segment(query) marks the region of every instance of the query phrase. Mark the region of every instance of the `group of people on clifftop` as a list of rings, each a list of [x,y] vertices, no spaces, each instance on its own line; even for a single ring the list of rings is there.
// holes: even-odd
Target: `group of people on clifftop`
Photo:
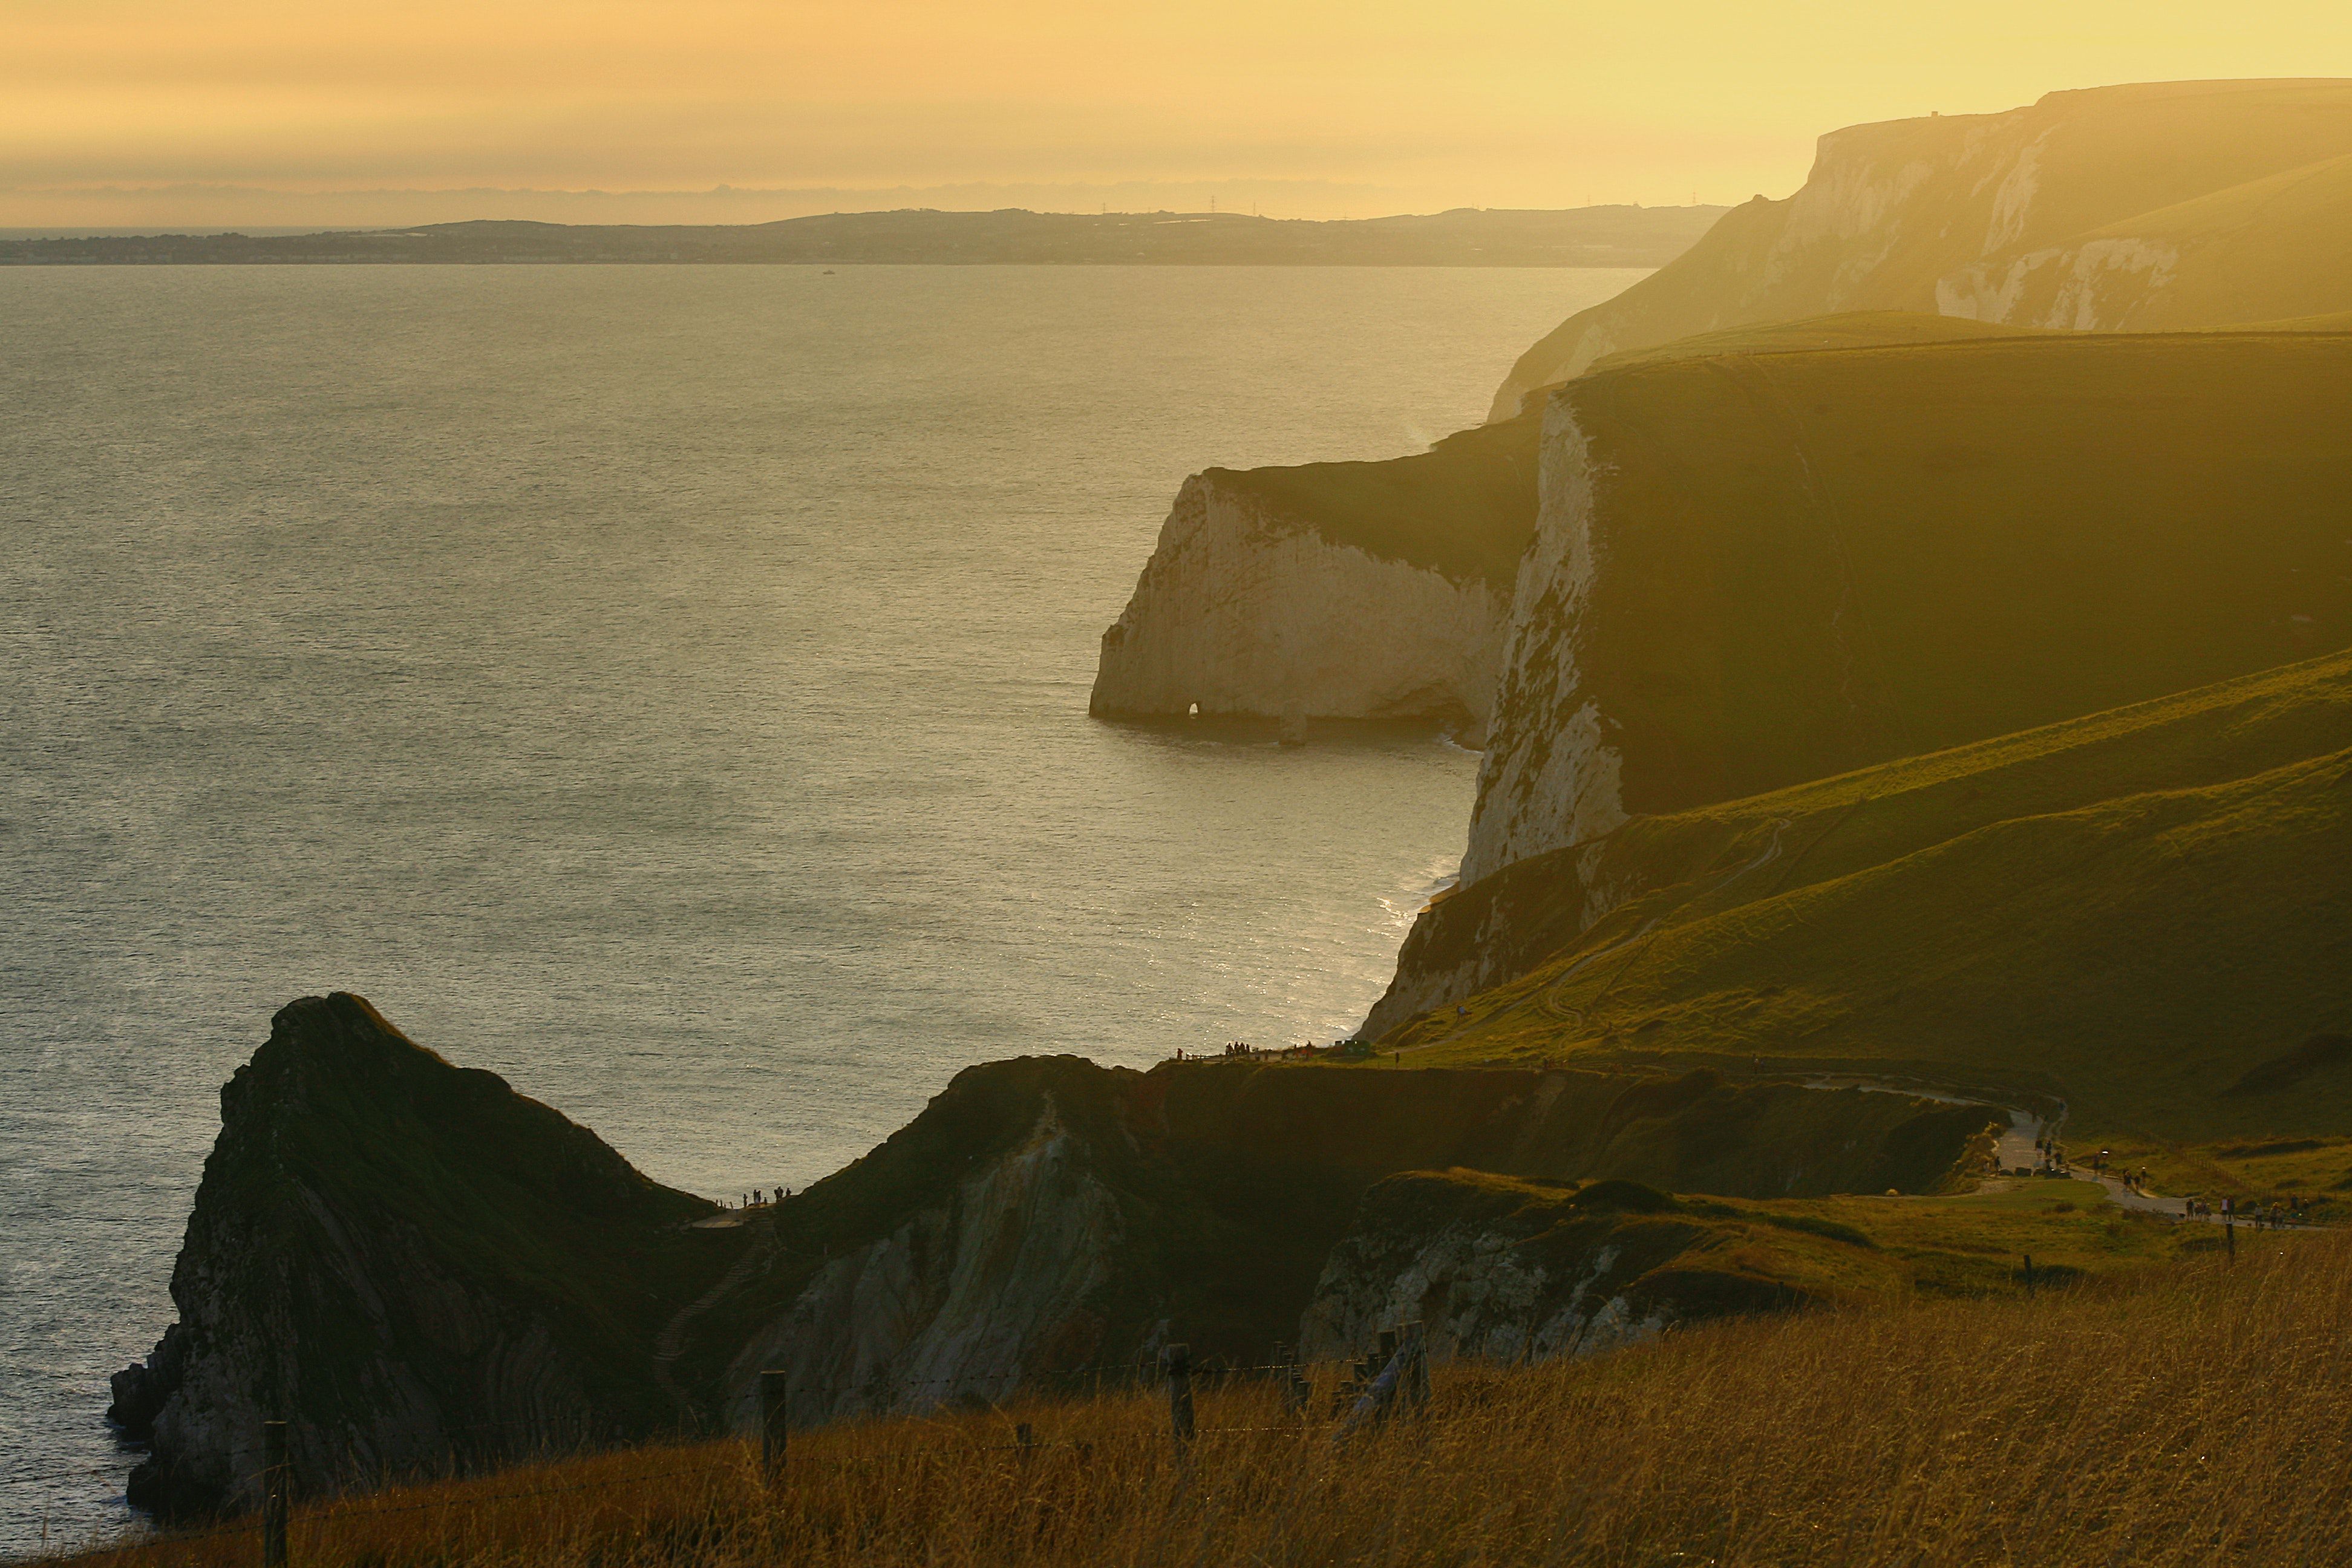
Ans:
[[[752,1189],[742,1195],[737,1206],[745,1209],[780,1204],[792,1195],[791,1188],[778,1187],[773,1189]]]
[[[1279,1047],[1259,1047],[1244,1041],[1232,1041],[1215,1054],[1189,1052],[1181,1047],[1175,1049],[1172,1059],[1181,1062],[1197,1062],[1209,1060],[1266,1059],[1292,1060],[1311,1058],[1328,1052],[1347,1056],[1350,1047],[1360,1046],[1358,1041],[1335,1041],[1327,1048],[1311,1041]]]

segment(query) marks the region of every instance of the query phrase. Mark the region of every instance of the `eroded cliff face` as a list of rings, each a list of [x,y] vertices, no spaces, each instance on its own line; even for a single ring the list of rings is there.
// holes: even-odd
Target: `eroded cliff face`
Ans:
[[[1381,1330],[1415,1321],[1424,1323],[1431,1359],[1515,1363],[1587,1356],[1654,1339],[1672,1324],[1802,1305],[1808,1293],[1788,1279],[1754,1271],[1755,1248],[1746,1268],[1727,1262],[1737,1230],[1638,1184],[1605,1181],[1580,1191],[1455,1173],[1412,1173],[1382,1182],[1367,1193],[1353,1230],[1333,1251],[1301,1320],[1300,1352],[1309,1361],[1342,1360],[1370,1348]]]
[[[1471,884],[1530,854],[1604,835],[1626,819],[1621,780],[1622,757],[1579,656],[1587,607],[1606,546],[1595,531],[1597,474],[1593,453],[1572,401],[1556,398],[1545,410],[1541,451],[1544,476],[1536,536],[1522,562],[1515,591],[1496,706],[1507,719],[1507,731],[1489,726],[1494,740],[1482,763],[1477,801],[1458,882]]]
[[[152,1450],[131,1481],[131,1500],[167,1515],[241,1507],[254,1501],[263,1421],[285,1419],[299,1490],[323,1493],[394,1475],[648,1433],[681,1414],[652,1379],[652,1340],[672,1296],[701,1288],[723,1264],[727,1242],[689,1228],[715,1206],[646,1181],[591,1134],[483,1071],[459,1069],[407,1040],[361,998],[342,994],[292,1003],[274,1018],[270,1038],[222,1091],[222,1131],[209,1159],[171,1285],[180,1318],[147,1364],[117,1379],[117,1418]]]
[[[1808,182],[1787,200],[1755,199],[1727,215],[1693,250],[1614,299],[1573,317],[1524,354],[1497,393],[1490,418],[1513,417],[1531,393],[1579,374],[1603,355],[1738,325],[1862,310],[1932,310],[2011,324],[2087,330],[2201,327],[2352,309],[2352,281],[2341,269],[2343,157],[2352,152],[2352,85],[2332,81],[2224,81],[2140,85],[2053,93],[2025,108],[1991,115],[1935,117],[1846,128],[1822,137]],[[2336,200],[2326,211],[2295,185],[2316,176]]]
[[[1099,717],[1236,716],[1277,719],[1426,719],[1447,722],[1470,738],[1483,733],[1489,710],[1505,606],[1492,584],[1335,541],[1317,527],[1214,470],[1185,481],[1124,614],[1104,635],[1089,711]]]
[[[793,1420],[804,1422],[1003,1398],[1055,1371],[1093,1363],[1107,1350],[1101,1300],[1127,1247],[1119,1199],[1095,1171],[1085,1142],[1072,1134],[1049,1097],[1024,1142],[957,1183],[945,1203],[921,1208],[884,1236],[827,1259],[785,1310],[757,1329],[725,1370],[719,1395],[729,1426],[755,1428],[761,1371],[786,1371]],[[1126,1357],[1148,1356],[1155,1347],[1146,1341],[1116,1347]]]

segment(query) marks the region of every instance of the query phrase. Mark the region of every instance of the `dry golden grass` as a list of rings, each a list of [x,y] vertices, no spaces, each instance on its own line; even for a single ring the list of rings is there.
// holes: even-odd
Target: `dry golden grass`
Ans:
[[[2044,1295],[1716,1325],[1590,1363],[1521,1370],[1437,1368],[1431,1417],[1335,1442],[1331,1426],[1289,1427],[1262,1388],[1204,1392],[1190,1463],[1170,1454],[1164,1399],[1142,1393],[1013,1411],[850,1426],[794,1436],[787,1481],[772,1494],[758,1484],[755,1452],[735,1442],[597,1457],[300,1510],[291,1537],[296,1568],[580,1564],[730,1568],[737,1564],[2280,1564],[2347,1561],[2352,1460],[2352,1237],[2242,1234],[2239,1260],[2179,1263],[2132,1280]],[[258,1547],[249,1531],[97,1553],[90,1564],[252,1563]],[[1032,1421],[1044,1447],[1025,1458],[1012,1448],[1014,1419]]]

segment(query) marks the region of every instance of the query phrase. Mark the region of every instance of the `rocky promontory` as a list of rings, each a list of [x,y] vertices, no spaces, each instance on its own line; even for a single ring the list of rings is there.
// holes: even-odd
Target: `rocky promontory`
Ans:
[[[1486,730],[1511,583],[1536,512],[1535,417],[1453,436],[1426,453],[1380,463],[1328,463],[1243,471],[1212,468],[1185,481],[1123,615],[1104,634],[1089,711],[1102,718],[1160,719],[1191,716],[1276,720],[1411,720],[1441,722],[1474,744]]]
[[[1666,1218],[1610,1185],[1751,1198],[1938,1188],[1971,1156],[1990,1110],[1780,1081],[1531,1070],[1386,1071],[1309,1062],[1184,1062],[1138,1073],[1064,1057],[995,1062],[962,1071],[910,1124],[859,1161],[782,1204],[730,1212],[648,1182],[591,1134],[486,1073],[460,1069],[408,1040],[355,995],[297,1001],[224,1093],[224,1119],[173,1280],[181,1316],[148,1363],[120,1379],[117,1420],[152,1446],[132,1500],[168,1515],[247,1505],[263,1420],[288,1420],[299,1489],[316,1494],[544,1451],[751,1426],[761,1372],[785,1371],[797,1423],[1068,1390],[1148,1370],[1162,1344],[1181,1339],[1204,1363],[1258,1364],[1280,1343],[1351,1354],[1394,1323],[1370,1304],[1424,1289],[1465,1235],[1502,1235],[1599,1184],[1516,1263],[1526,1299],[1496,1293],[1439,1353],[1485,1353],[1516,1330],[1538,1354],[1587,1352],[1657,1323],[1784,1304],[1802,1292],[1749,1246],[1730,1265],[1719,1219]],[[1471,1205],[1397,1203],[1392,1180],[1412,1173],[1482,1197]]]
[[[179,1319],[147,1363],[116,1378],[116,1421],[151,1451],[130,1480],[133,1503],[167,1515],[243,1506],[254,1500],[263,1421],[287,1421],[292,1461],[305,1489],[321,1492],[394,1476],[653,1434],[682,1414],[655,1373],[654,1338],[677,1300],[705,1289],[729,1264],[729,1237],[692,1227],[717,1205],[647,1181],[592,1133],[481,1070],[459,1068],[409,1040],[360,997],[342,994],[293,1002],[273,1019],[269,1038],[222,1090],[222,1128],[205,1171],[171,1284]]]

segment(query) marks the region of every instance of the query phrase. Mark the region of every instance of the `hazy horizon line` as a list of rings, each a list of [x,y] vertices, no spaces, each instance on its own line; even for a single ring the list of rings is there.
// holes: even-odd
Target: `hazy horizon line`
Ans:
[[[1043,213],[1245,212],[1270,218],[1356,220],[1464,210],[1559,211],[1594,206],[1679,206],[1730,204],[1595,196],[1503,205],[1424,189],[1330,181],[1252,179],[1232,180],[1079,182],[964,182],[931,184],[740,186],[721,183],[701,188],[624,189],[478,185],[438,187],[297,188],[220,182],[0,186],[0,228],[23,231],[181,228],[283,230],[394,227],[478,220],[631,224],[756,223],[840,213],[1027,210]]]

